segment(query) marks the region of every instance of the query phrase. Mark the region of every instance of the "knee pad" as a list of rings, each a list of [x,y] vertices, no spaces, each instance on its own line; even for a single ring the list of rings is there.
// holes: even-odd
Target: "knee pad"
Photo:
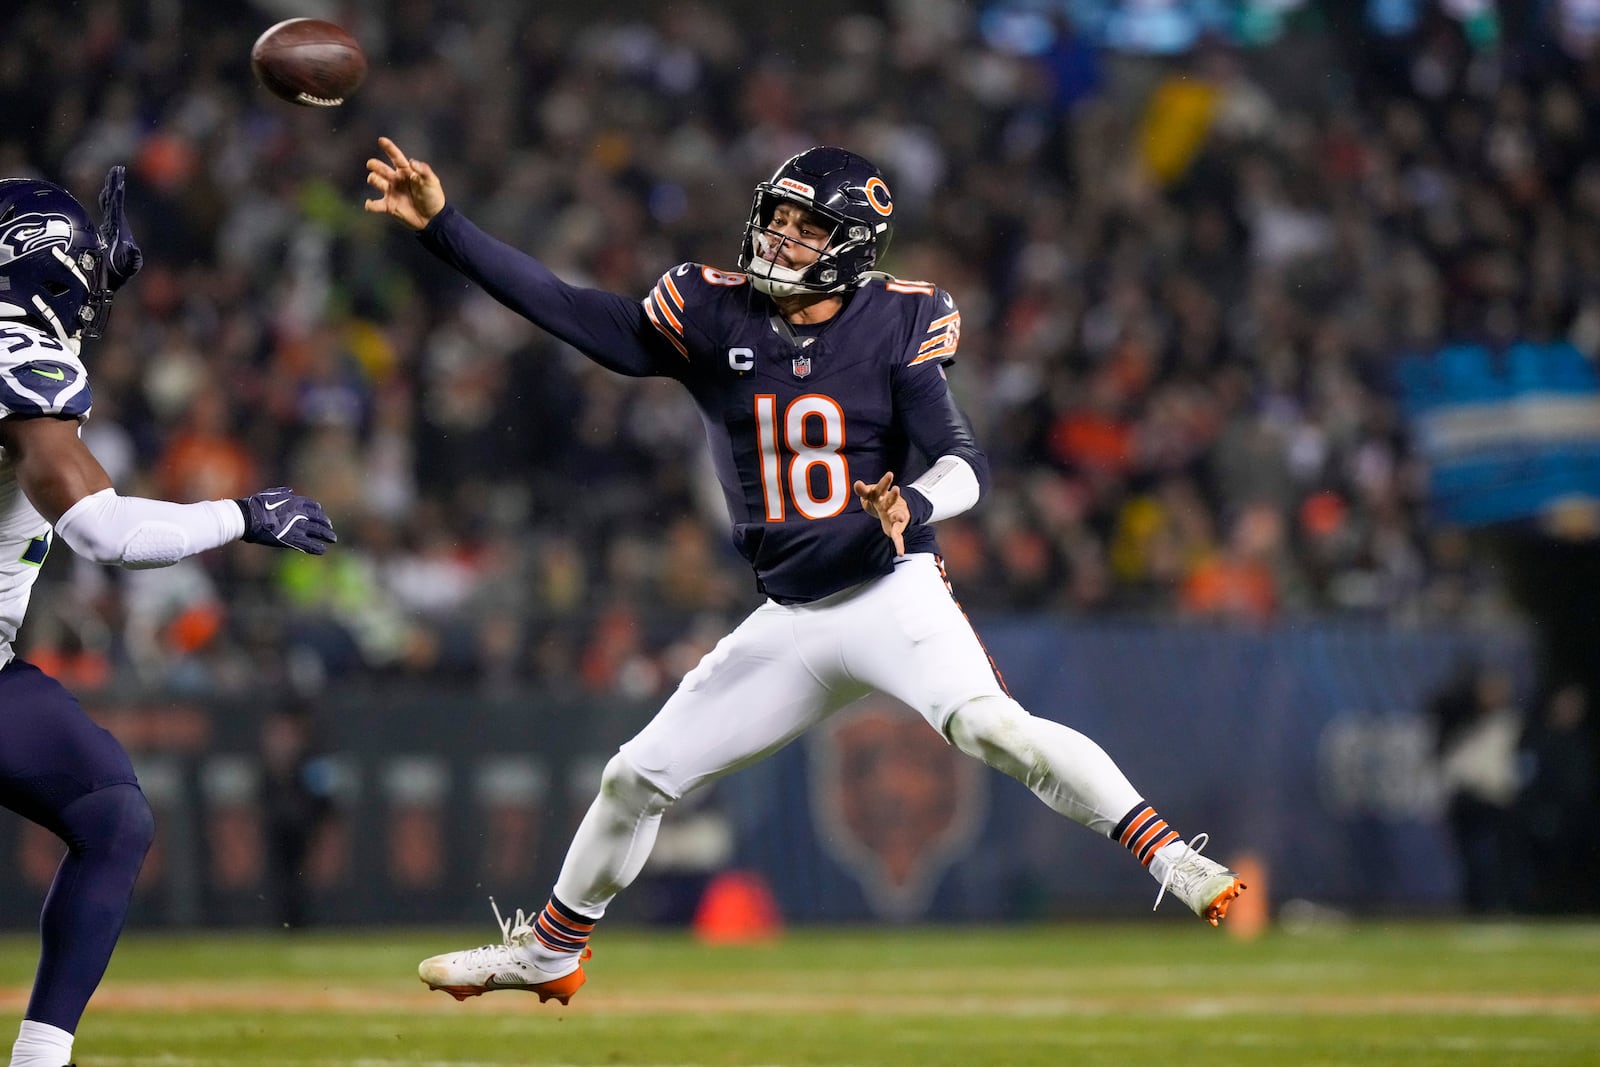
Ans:
[[[604,769],[601,780],[601,795],[626,807],[644,814],[656,815],[665,811],[676,801],[647,780],[643,775],[622,752],[618,752],[608,762]]]
[[[66,844],[75,851],[118,852],[141,861],[154,841],[155,819],[147,799],[138,786],[130,783],[119,783],[91,792],[66,806],[60,813]]]
[[[1033,787],[1043,772],[1043,756],[1033,741],[1031,725],[1037,721],[1016,701],[1006,696],[984,695],[966,702],[952,713],[949,726],[949,740],[962,752]]]
[[[1029,713],[1011,697],[986,694],[967,701],[957,707],[951,714],[948,727],[949,739],[960,749],[976,755],[974,747],[997,748],[1006,751],[1014,750],[1021,740],[1017,727],[1029,717]]]

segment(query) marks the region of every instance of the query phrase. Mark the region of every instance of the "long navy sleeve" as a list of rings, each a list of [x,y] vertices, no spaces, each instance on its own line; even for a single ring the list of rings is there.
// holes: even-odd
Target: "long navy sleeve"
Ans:
[[[987,456],[977,442],[968,418],[939,376],[937,387],[929,376],[923,376],[926,392],[903,407],[899,415],[912,442],[931,463],[946,455],[955,456],[965,461],[973,471],[978,483],[980,496],[987,492],[990,482],[990,469]],[[932,512],[932,504],[922,493],[912,490],[903,494],[910,509],[913,526],[926,523]]]
[[[667,374],[673,366],[660,351],[661,339],[651,325],[639,301],[605,291],[576,287],[563,281],[533,257],[485,233],[448,203],[418,235],[423,245],[481,287],[494,298],[611,371],[638,377]]]

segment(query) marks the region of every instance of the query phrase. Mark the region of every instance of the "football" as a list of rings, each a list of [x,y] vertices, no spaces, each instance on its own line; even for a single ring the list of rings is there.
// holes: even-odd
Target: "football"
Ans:
[[[256,41],[251,50],[251,63],[255,76],[262,86],[283,100],[303,106],[330,107],[341,105],[361,84],[367,72],[367,60],[359,44],[353,36],[337,24],[314,18],[292,18],[269,27]]]

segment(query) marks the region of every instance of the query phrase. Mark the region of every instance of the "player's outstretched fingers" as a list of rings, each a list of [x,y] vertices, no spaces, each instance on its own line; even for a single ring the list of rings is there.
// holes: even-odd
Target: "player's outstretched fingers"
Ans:
[[[893,482],[894,477],[893,472],[886,472],[875,484],[870,486],[859,480],[855,482],[854,489],[861,501],[863,508],[876,517],[881,513],[883,505],[882,498]]]
[[[876,518],[877,512],[875,504],[875,492],[874,488],[857,479],[853,488],[864,511]]]
[[[409,162],[405,154],[394,141],[385,136],[380,136],[377,141],[395,168],[402,169],[408,166]]]
[[[908,524],[909,514],[896,514],[896,508],[901,502],[901,492],[898,486],[887,489],[879,502],[879,514],[887,534],[893,542],[897,555],[905,555],[903,533]]]

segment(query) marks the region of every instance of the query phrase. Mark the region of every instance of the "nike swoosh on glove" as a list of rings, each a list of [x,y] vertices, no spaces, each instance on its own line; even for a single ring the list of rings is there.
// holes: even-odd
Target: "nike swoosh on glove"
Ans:
[[[324,555],[329,544],[338,541],[332,526],[320,504],[313,500],[297,495],[288,487],[274,487],[235,501],[243,512],[245,523],[244,542],[287,548],[314,555]]]
[[[124,211],[125,195],[125,166],[119,165],[110,168],[98,198],[101,222],[97,232],[106,247],[107,287],[114,293],[137,273],[143,263],[143,253],[131,234]]]

